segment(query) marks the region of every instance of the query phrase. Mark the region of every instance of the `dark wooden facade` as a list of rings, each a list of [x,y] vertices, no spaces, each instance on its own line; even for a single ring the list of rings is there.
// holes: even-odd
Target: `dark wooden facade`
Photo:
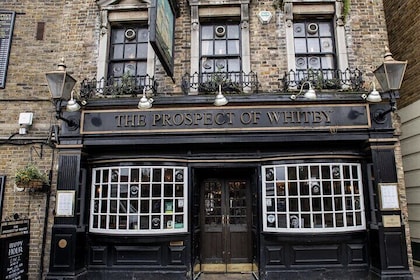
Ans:
[[[344,123],[343,127],[327,125],[320,129],[295,126],[291,129],[275,129],[259,128],[255,131],[246,129],[224,129],[220,131],[202,131],[198,133],[193,130],[156,132],[150,131],[115,132],[110,127],[102,132],[89,133],[89,127],[85,124],[75,130],[68,130],[64,125],[60,140],[60,164],[57,190],[73,189],[77,184],[80,195],[77,204],[79,215],[69,218],[55,218],[53,233],[49,279],[165,279],[192,279],[206,269],[206,258],[216,264],[218,272],[235,271],[235,263],[250,264],[247,269],[260,279],[361,279],[371,277],[381,279],[412,279],[408,266],[404,227],[384,227],[381,219],[384,214],[399,214],[400,210],[380,212],[376,188],[369,182],[369,177],[375,183],[396,182],[393,130],[389,114],[385,122],[375,122],[371,116],[377,109],[387,109],[387,104],[365,106],[356,99],[344,105],[353,114],[341,114],[335,123]],[[350,161],[361,163],[363,176],[366,230],[331,233],[302,233],[296,234],[264,232],[262,226],[262,181],[261,166],[265,164],[328,161]],[[93,233],[89,232],[90,171],[97,165],[140,164],[150,165],[158,162],[162,165],[175,163],[188,169],[188,229],[186,233],[120,236]],[[243,193],[246,222],[244,235],[235,235],[233,229],[221,228],[205,228],[205,191],[204,182],[219,181],[223,189],[230,179],[245,183],[246,189]],[[256,105],[238,97],[222,110],[234,111],[258,110]],[[88,115],[96,112],[99,119],[106,116],[96,110],[94,103],[81,113],[72,113],[68,115],[83,123],[89,120]],[[166,101],[162,100],[148,111],[159,114],[171,108],[171,97]],[[337,105],[318,100],[306,105],[332,109]],[[287,108],[299,105],[286,100],[277,103],[271,108]],[[221,112],[217,109],[196,103],[205,112]],[[226,211],[234,208],[229,202],[228,193],[225,194]],[[63,238],[69,246],[62,248],[58,245]],[[354,114],[361,107],[367,110]],[[191,112],[186,108],[181,112]],[[239,256],[226,256],[232,253]]]

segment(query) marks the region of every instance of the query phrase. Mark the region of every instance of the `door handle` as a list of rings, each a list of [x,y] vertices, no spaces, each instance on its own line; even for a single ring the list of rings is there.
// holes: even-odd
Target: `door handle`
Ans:
[[[224,226],[225,222],[225,215],[222,215],[222,223]]]
[[[228,214],[226,217],[227,222],[226,220],[227,225],[228,224],[230,224],[230,217]]]

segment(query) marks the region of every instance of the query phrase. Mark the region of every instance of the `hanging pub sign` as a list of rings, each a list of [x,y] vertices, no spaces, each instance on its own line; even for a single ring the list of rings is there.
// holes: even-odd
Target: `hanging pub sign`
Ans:
[[[0,88],[5,88],[6,77],[11,44],[13,30],[15,18],[15,12],[9,11],[0,11]]]
[[[150,12],[151,17],[149,30],[150,42],[165,70],[170,77],[173,77],[174,59],[173,52],[174,54],[174,37],[175,27],[176,5],[176,0],[153,0],[153,3]]]
[[[7,221],[1,223],[0,232],[0,279],[9,280],[24,280],[28,279],[28,266],[29,252],[30,220],[17,220],[15,221]]]

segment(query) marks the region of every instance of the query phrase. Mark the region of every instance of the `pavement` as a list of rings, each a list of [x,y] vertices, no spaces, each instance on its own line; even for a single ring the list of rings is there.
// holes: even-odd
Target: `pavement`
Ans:
[[[240,273],[222,274],[224,273],[210,274],[203,273],[199,276],[198,280],[253,280],[255,279],[251,273]],[[420,267],[418,266],[414,266],[413,279],[414,280],[420,280]]]
[[[416,280],[420,280],[420,267],[418,266],[414,266],[413,279]]]

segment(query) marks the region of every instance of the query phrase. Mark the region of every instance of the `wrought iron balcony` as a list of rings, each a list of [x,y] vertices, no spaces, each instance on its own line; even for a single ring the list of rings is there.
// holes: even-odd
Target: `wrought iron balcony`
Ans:
[[[308,70],[300,70],[285,72],[282,82],[283,89],[285,92],[294,89],[299,89],[304,82],[309,81],[312,85],[314,87],[318,89],[331,89],[353,91],[357,92],[363,90],[363,85],[364,83],[361,71],[357,69],[353,70],[347,69],[343,71],[337,69],[333,69],[317,70],[310,69]]]
[[[157,83],[154,78],[147,75],[141,76],[124,76],[116,78],[115,77],[103,78],[99,80],[95,79],[87,80],[89,79],[84,79],[81,83],[80,95],[82,100],[87,100],[91,98],[98,97],[132,96],[142,95],[144,89],[147,91],[152,91],[155,95],[157,91]]]
[[[191,75],[188,73],[185,74],[182,79],[182,90],[184,94],[193,93],[191,92],[206,94],[217,92],[220,84],[223,92],[228,92],[233,94],[238,93],[254,93],[258,92],[258,81],[257,74],[251,71],[250,73],[246,74],[243,72],[226,72],[204,73],[200,74],[196,72]]]

